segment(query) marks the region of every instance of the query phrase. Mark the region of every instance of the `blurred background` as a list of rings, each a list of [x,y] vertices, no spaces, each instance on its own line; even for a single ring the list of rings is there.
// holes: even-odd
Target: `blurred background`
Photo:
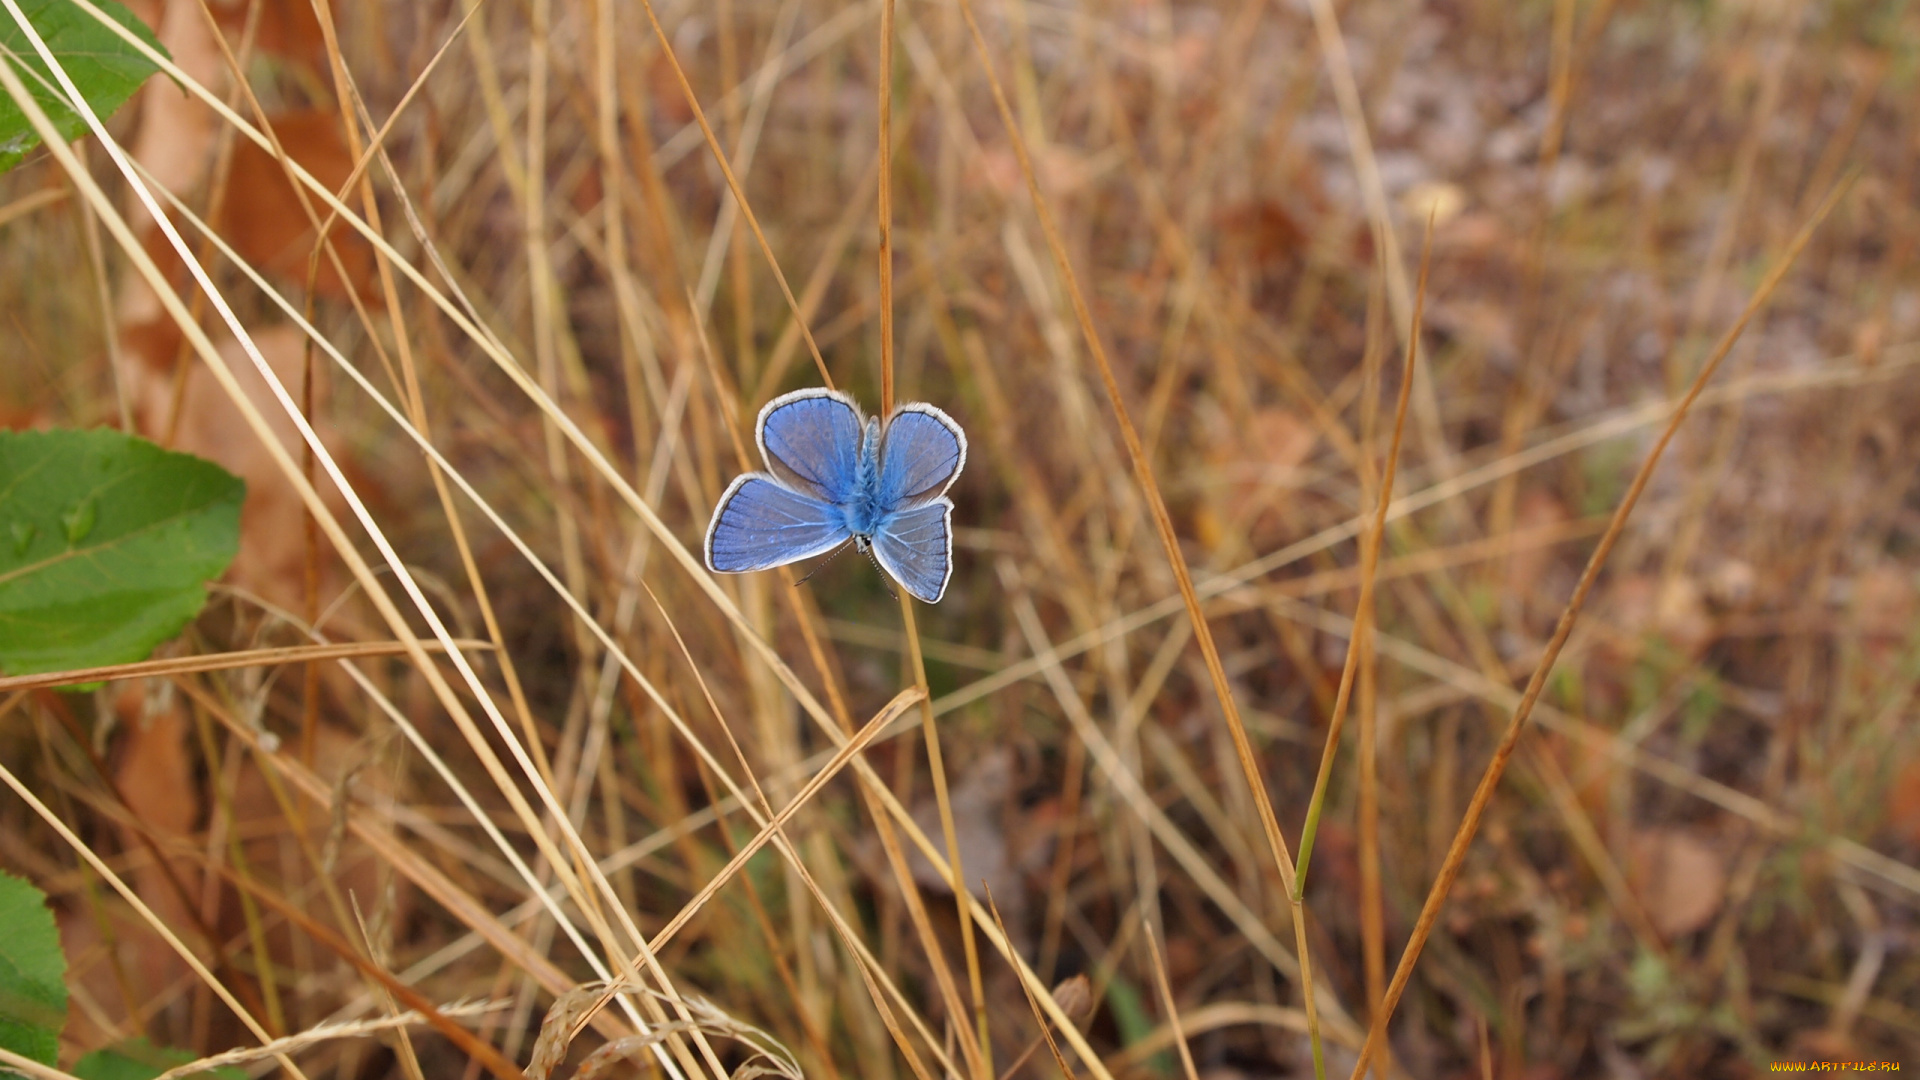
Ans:
[[[912,834],[949,848],[1111,1077],[1180,1077],[1216,1079],[1313,1076],[1297,948],[1309,947],[1326,1076],[1346,1076],[1474,789],[1595,544],[1681,395],[1830,192],[1838,199],[1733,347],[1652,477],[1553,671],[1393,1016],[1383,1075],[1514,1078],[1748,1076],[1784,1060],[1920,1061],[1920,263],[1920,10],[1892,0],[1549,0],[1406,3],[975,0],[971,9],[1032,167],[1022,165],[958,0],[654,0],[129,0],[187,77],[154,79],[111,126],[125,149],[228,245],[182,230],[433,609],[459,637],[492,641],[473,684],[393,658],[191,674],[16,699],[0,725],[0,754],[155,911],[141,916],[20,802],[0,799],[0,864],[53,896],[74,993],[62,1060],[134,1034],[202,1055],[256,1042],[154,925],[168,925],[279,1035],[411,1009],[365,967],[389,971],[519,1067],[536,1057],[557,1077],[669,1069],[631,1039],[638,1014],[695,997],[716,1057],[667,1055],[674,1069],[866,1077],[1055,1075],[1022,983]],[[172,655],[395,635],[368,591],[390,595],[415,634],[428,626],[358,525],[346,535],[380,573],[356,574],[55,161],[43,151],[0,179],[0,419],[9,427],[117,425],[217,461],[249,481],[240,558]],[[696,564],[715,497],[754,457],[753,416],[774,395],[824,380],[881,410],[880,188],[890,192],[894,396],[941,407],[968,431],[950,591],[907,624],[885,581],[864,559],[712,580]],[[1290,852],[1297,844],[1339,692],[1409,338],[1420,345],[1373,605],[1296,928],[1260,815],[1073,299],[1078,290],[1164,501]],[[312,1038],[291,1055],[310,1077],[478,1077],[482,1059],[425,1026]],[[290,448],[295,429],[96,144],[85,157]],[[827,763],[840,738],[924,680],[931,729],[914,705],[733,877],[719,871]],[[674,925],[628,1015],[562,994],[634,955],[623,917],[648,936]],[[443,455],[444,469],[237,267],[244,259]],[[312,195],[288,183],[288,161],[340,194],[350,222]],[[1056,219],[1072,282],[1054,259],[1028,181]]]

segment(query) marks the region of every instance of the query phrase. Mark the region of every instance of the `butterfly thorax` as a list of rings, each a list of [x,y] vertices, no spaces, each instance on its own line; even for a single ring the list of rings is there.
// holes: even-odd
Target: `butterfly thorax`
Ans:
[[[848,531],[853,535],[857,547],[864,550],[882,515],[882,508],[878,505],[879,495],[878,473],[880,437],[880,421],[876,418],[868,418],[857,462],[852,494],[844,508]]]

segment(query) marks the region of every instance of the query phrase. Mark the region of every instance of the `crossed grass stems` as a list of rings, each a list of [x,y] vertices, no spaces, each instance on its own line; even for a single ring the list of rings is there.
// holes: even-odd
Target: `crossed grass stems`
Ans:
[[[651,539],[686,564],[689,558],[649,508],[659,500],[658,476],[644,499],[618,475],[583,432],[557,407],[558,379],[554,361],[551,319],[555,316],[538,298],[542,296],[552,268],[545,266],[540,238],[545,234],[537,208],[541,201],[539,170],[525,170],[517,184],[536,227],[529,230],[529,263],[537,270],[534,287],[538,382],[513,365],[504,348],[483,329],[474,309],[456,294],[452,303],[381,240],[369,172],[376,163],[403,192],[382,144],[393,120],[377,130],[366,146],[361,146],[358,131],[376,131],[353,89],[336,41],[328,40],[336,79],[345,89],[340,99],[358,163],[347,189],[338,195],[324,191],[294,165],[269,132],[265,139],[234,113],[225,111],[230,131],[269,143],[300,193],[320,236],[330,238],[315,249],[315,269],[322,252],[339,267],[330,231],[342,222],[374,242],[390,317],[394,320],[397,366],[381,351],[381,359],[402,392],[405,414],[380,399],[396,423],[422,446],[475,595],[484,610],[490,641],[527,737],[524,748],[476,682],[458,647],[472,642],[454,642],[416,594],[416,602],[438,633],[435,651],[445,651],[493,719],[496,731],[519,758],[519,766],[532,781],[547,815],[537,818],[531,805],[510,796],[528,832],[542,848],[543,866],[538,873],[521,865],[529,884],[537,884],[540,897],[548,897],[547,881],[554,878],[587,916],[594,934],[608,945],[608,955],[631,955],[622,973],[605,972],[620,987],[620,980],[638,979],[644,970],[658,980],[661,991],[640,997],[648,1015],[644,1022],[624,997],[608,991],[598,1004],[619,1001],[630,1021],[673,1029],[669,1037],[649,1044],[663,1067],[690,1074],[720,1069],[718,1058],[684,1008],[657,959],[667,932],[645,939],[628,920],[622,928],[607,916],[619,912],[618,898],[569,823],[578,817],[558,803],[553,766],[546,760],[452,502],[448,479],[480,506],[479,496],[432,449],[394,276],[395,269],[418,284],[442,310],[487,349],[489,354],[540,407],[550,450],[550,461],[559,476],[565,476],[564,447],[570,445],[587,459],[648,526]],[[815,668],[823,676],[829,703],[823,707],[806,690],[724,592],[692,570],[702,587],[735,626],[744,644],[756,653],[839,745],[834,761],[805,790],[814,792],[838,767],[850,763],[861,780],[860,789],[896,879],[900,882],[911,921],[928,957],[949,1017],[975,1016],[973,1038],[959,1038],[956,1043],[966,1072],[978,1080],[990,1080],[992,1059],[975,925],[1013,965],[1046,1037],[1063,1070],[1071,1071],[1048,1029],[1057,1029],[1085,1064],[1098,1077],[1107,1072],[1039,979],[1011,950],[997,914],[980,907],[966,887],[965,869],[960,860],[950,800],[935,722],[934,703],[929,696],[921,645],[910,600],[901,599],[913,685],[857,735],[841,689],[826,661],[812,614],[792,589],[781,590],[805,638]],[[1378,489],[1370,522],[1360,532],[1359,598],[1321,762],[1298,845],[1298,863],[1294,863],[1265,789],[1253,747],[1235,704],[1224,667],[1202,609],[1200,596],[1177,539],[1140,436],[1130,417],[1054,219],[1039,185],[1020,127],[997,74],[970,4],[962,1],[961,9],[1057,272],[1065,289],[1089,355],[1094,360],[1144,498],[1180,592],[1192,635],[1198,645],[1261,819],[1274,869],[1290,906],[1296,939],[1296,964],[1317,1076],[1324,1076],[1321,1008],[1334,1002],[1315,988],[1305,930],[1304,886],[1316,831],[1363,649],[1368,646],[1372,596],[1402,436],[1416,385],[1420,313],[1427,288],[1424,259],[1418,288],[1404,322],[1396,320],[1399,335],[1406,344],[1389,451],[1377,484],[1368,457],[1361,456],[1363,492]],[[1844,181],[1835,185],[1783,251],[1739,318],[1724,334],[1683,397],[1672,409],[1668,422],[1611,517],[1514,711],[1458,829],[1390,983],[1370,1004],[1372,1019],[1353,1076],[1363,1076],[1379,1052],[1386,1026],[1475,834],[1482,815],[1526,725],[1553,664],[1570,634],[1603,564],[1671,439],[1750,320],[1771,294],[1844,188]],[[917,705],[943,831],[944,851],[936,850],[856,752],[884,729],[897,714]],[[875,187],[880,216],[881,415],[891,410],[894,389],[891,165],[894,142],[891,130],[891,74],[895,33],[893,0],[881,2],[881,79],[878,82],[881,152],[876,157]],[[312,478],[320,465],[332,466],[311,430],[303,427],[306,456],[297,466],[284,451],[276,456],[301,493],[313,518],[327,533],[401,643],[399,645],[427,675],[441,701],[459,721],[467,716],[453,697],[450,686],[436,677],[434,665],[426,658],[427,643],[417,639],[379,589],[369,568],[352,555],[344,533],[314,492]],[[747,225],[777,283],[824,382],[833,385],[824,357],[808,325],[808,305],[797,299],[776,262],[718,137],[700,104],[650,3],[643,4],[665,56],[735,201],[732,204]],[[904,857],[895,823],[942,872],[954,891],[966,962],[966,986],[971,1002],[963,1002],[957,980],[949,969]],[[115,234],[115,238],[167,304],[189,339],[189,345],[205,359],[218,378],[225,373],[210,343],[193,329],[197,321],[159,275],[156,269],[133,253],[135,244],[123,223],[91,184],[82,180],[78,163],[51,138],[55,155]],[[753,818],[759,831],[751,842],[733,851],[729,865],[736,868],[762,844],[773,843],[803,877],[806,870],[781,825],[806,802],[798,797],[782,811],[776,811],[756,782],[752,799],[729,779],[729,773],[709,757],[709,768],[729,790],[727,797]],[[898,1019],[889,998],[920,1028],[920,1039],[948,1072],[956,1071],[896,988],[880,985],[886,976],[871,962],[856,965],[904,1058],[918,1077],[931,1077]],[[569,580],[565,584],[541,566],[543,573],[605,647],[610,672],[617,661],[678,722],[678,716],[573,598],[582,594],[577,552],[572,552],[562,569]],[[725,367],[715,361],[697,319],[678,328],[695,338],[708,372],[722,392],[717,395],[728,413],[725,426],[739,466],[749,465],[736,404],[740,395],[731,388]],[[1321,44],[1334,71],[1337,91],[1351,83],[1350,71],[1341,77],[1346,64],[1336,25],[1324,0],[1315,0],[1316,25],[1322,29]],[[1190,1077],[1194,1070],[1177,1019],[1150,923],[1146,926],[1152,956],[1184,1066]],[[33,106],[15,69],[0,63],[0,80],[22,108],[40,124],[46,118]],[[503,765],[484,751],[484,742],[469,720],[461,726],[504,790],[513,791]],[[265,422],[228,377],[220,379],[257,434],[266,435]],[[231,330],[243,342],[249,340],[203,274],[200,275],[204,294],[213,299]],[[671,926],[678,927],[728,878],[726,874],[716,875]],[[1405,285],[1393,276],[1398,273],[1397,255],[1389,260],[1389,290],[1399,308],[1404,305]],[[130,184],[144,192],[137,169],[108,142],[114,162],[122,167]],[[1358,159],[1363,161],[1364,129],[1358,135],[1344,93],[1340,94]],[[544,44],[536,39],[529,56],[535,60],[535,87],[544,85]],[[438,263],[438,256],[409,207],[405,208],[412,225],[430,259]],[[674,424],[659,424],[662,445],[656,448],[655,462],[671,454],[670,433]],[[169,239],[190,267],[198,268],[198,261],[169,226]],[[365,216],[355,215],[342,201],[346,190],[358,189]],[[617,216],[609,219],[609,256],[622,248]],[[863,953],[850,928],[836,920],[836,928],[851,952]],[[1384,218],[1384,207],[1377,207],[1375,231],[1391,241],[1392,227]],[[304,794],[323,805],[339,795],[304,785]],[[1023,620],[1037,654],[1043,639],[1031,617]],[[545,3],[534,4],[537,39],[549,14]],[[404,569],[388,548],[386,551],[394,575],[409,585]],[[835,914],[834,905],[808,880],[823,909]],[[591,1012],[577,1020],[569,1035],[597,1020]],[[380,534],[362,508],[356,506],[363,524],[376,537]],[[609,79],[612,59],[601,55],[598,71]],[[474,1047],[500,1075],[502,1061]],[[616,281],[618,296],[631,297],[632,283]],[[645,382],[658,387],[658,372],[636,372]],[[531,156],[544,136],[543,132],[529,133]],[[309,652],[307,659],[338,658],[339,652]],[[424,1002],[408,1001],[431,1019],[435,1011]],[[616,279],[624,273],[624,260],[610,260]],[[560,832],[567,848],[554,846],[549,829]],[[324,221],[312,200],[315,196],[328,207]],[[244,1018],[249,1011],[230,997],[226,1000]],[[329,347],[308,327],[310,344]],[[682,734],[696,747],[700,741],[682,724]],[[489,509],[495,525],[510,537],[513,534]],[[1368,370],[1368,386],[1378,385],[1378,370]],[[15,0],[4,0],[9,14],[19,16]],[[556,922],[571,926],[547,900]],[[699,310],[691,295],[683,315]],[[346,958],[353,946],[343,943],[335,948]],[[746,763],[737,746],[732,749],[743,771]],[[203,243],[218,246],[220,242],[210,231]],[[284,1056],[280,1060],[296,1076],[299,1070]],[[1050,679],[1058,674],[1058,664],[1044,669]],[[642,564],[649,549],[635,545]],[[182,219],[191,220],[184,207],[174,204]],[[669,1019],[665,1009],[677,1008],[679,1019]],[[610,18],[610,5],[598,6],[604,18]],[[256,1035],[267,1038],[268,1029],[255,1025]],[[265,117],[257,102],[249,100],[257,116]],[[201,968],[202,978],[218,985],[212,975]],[[684,401],[685,386],[676,385],[677,396]],[[179,675],[192,665],[166,669]],[[638,321],[623,303],[622,315]],[[612,94],[602,95],[603,105],[611,105]],[[423,744],[419,744],[430,760],[438,761]],[[224,253],[238,265],[240,260],[230,250]],[[103,864],[95,868],[113,881]],[[336,913],[342,910],[338,897],[333,898]],[[303,737],[302,746],[311,746],[310,735]],[[831,1063],[831,1054],[822,1053],[820,1059]],[[257,352],[252,358],[265,371]],[[364,839],[371,831],[355,829]],[[613,35],[603,35],[603,49]],[[235,80],[241,89],[247,86],[244,79]],[[237,70],[238,58],[227,55]],[[424,85],[425,72],[414,86]],[[604,111],[601,136],[606,137]],[[335,358],[351,374],[352,367]],[[150,202],[157,218],[166,221]],[[521,546],[530,561],[534,554]],[[1388,253],[1398,252],[1389,241]]]

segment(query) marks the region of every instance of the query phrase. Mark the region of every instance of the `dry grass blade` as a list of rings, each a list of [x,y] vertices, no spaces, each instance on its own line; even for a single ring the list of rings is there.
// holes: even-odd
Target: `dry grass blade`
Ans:
[[[17,219],[22,218],[37,211],[63,202],[70,197],[71,192],[55,189],[46,189],[14,200],[4,205],[0,205],[0,227],[4,227]]]
[[[1319,821],[1352,694],[1363,642],[1372,618],[1375,578],[1381,551],[1414,380],[1420,325],[1425,302],[1431,253],[1432,221],[1430,216],[1423,246],[1421,269],[1411,317],[1414,323],[1408,334],[1400,388],[1395,408],[1394,423],[1377,505],[1372,522],[1362,539],[1359,589],[1354,634],[1350,637],[1321,759],[1299,843],[1296,880],[1291,895],[1297,911],[1300,907]]]
[[[1063,981],[1054,987],[1051,996],[1056,1005],[1077,1023],[1092,1010],[1091,983],[1087,975],[1083,973]],[[1011,1080],[1046,1041],[1044,1035],[1034,1039],[1000,1074],[999,1080]],[[1044,1025],[1049,1022],[1046,1017],[1038,1015],[1036,1010],[1037,1021]]]
[[[1333,88],[1343,128],[1372,231],[1386,275],[1386,284],[1396,330],[1404,333],[1403,344],[1410,355],[1419,352],[1419,321],[1413,314],[1399,240],[1392,223],[1384,182],[1374,151],[1352,63],[1339,22],[1339,14],[1333,0],[1309,0],[1318,45]],[[1427,452],[1445,467],[1449,454],[1441,429],[1435,394],[1423,368],[1413,373],[1417,381],[1417,420]]]
[[[1685,396],[1673,408],[1670,420],[1634,476],[1580,578],[1475,791],[1424,904],[1353,1071],[1351,1080],[1361,1080],[1385,1038],[1385,1031],[1461,867],[1480,822],[1551,671],[1606,560],[1660,460],[1693,405],[1749,323],[1770,298],[1816,230],[1851,183],[1848,176],[1833,188],[1775,261],[1741,313],[1702,366]]]
[[[271,648],[143,661],[85,669],[0,678],[0,692],[27,690],[81,683],[176,675],[329,660],[386,657],[406,654],[408,648],[400,642],[363,642]],[[469,639],[454,639],[454,645],[462,650],[484,651],[494,649],[491,642]],[[444,652],[441,642],[422,642],[422,647],[427,653]]]
[[[22,1075],[40,1080],[77,1080],[72,1075],[64,1071],[44,1064],[34,1059],[26,1057],[4,1047],[0,1047],[0,1064],[17,1071]]]
[[[1167,974],[1159,943],[1154,934],[1151,926],[1143,922],[1142,929],[1146,939],[1146,947],[1151,960],[1156,982],[1167,1017],[1167,1024],[1172,1033],[1187,1080],[1199,1080],[1187,1038],[1182,1028],[1179,1012]]]
[[[154,1080],[172,1080],[223,1067],[242,1065],[327,1042],[352,1038],[362,1038],[382,1032],[427,1023],[427,1018],[416,1010],[408,1011],[368,1020],[323,1023],[307,1030],[282,1037],[260,1047],[235,1049],[170,1068],[157,1076]],[[456,1018],[478,1016],[508,1008],[509,1002],[462,1002],[436,1007],[441,1016]],[[532,1080],[544,1080],[544,1074],[535,1078],[530,1064],[527,1075]]]
[[[1192,1009],[1183,1015],[1179,1033],[1171,1025],[1163,1025],[1127,1047],[1118,1064],[1130,1067],[1139,1066],[1168,1049],[1183,1036],[1188,1039],[1217,1029],[1244,1026],[1269,1027],[1301,1035],[1308,1031],[1304,1011],[1267,1004],[1244,1002],[1217,1002]]]
[[[1031,988],[1023,977],[1020,984],[1029,1006],[1049,1050],[1054,1058],[1063,1078],[1070,1080],[1074,1074],[1053,1038],[1047,1016],[1043,1014]],[[995,924],[1004,939],[1008,938],[1006,926],[989,888],[983,883],[987,903]]]
[[[942,834],[950,866],[949,886],[954,893],[975,1019],[975,1039],[962,1041],[962,1046],[977,1045],[977,1051],[964,1054],[979,1080],[987,1080],[992,1071],[992,1056],[981,968],[968,899],[964,867],[951,802],[939,732],[933,712],[912,598],[902,589],[899,600],[908,646],[908,657],[919,698],[922,737],[926,747]]]
[[[892,163],[893,149],[892,131],[895,18],[895,0],[882,0],[880,26],[880,61],[877,74],[878,151],[877,164],[878,268],[881,364],[880,397],[880,415],[886,418],[892,411],[895,399],[894,311]]]
[[[1487,1020],[1484,1015],[1476,1015],[1475,1020],[1479,1052],[1479,1058],[1482,1080],[1493,1080],[1494,1074],[1493,1052],[1490,1044]]]

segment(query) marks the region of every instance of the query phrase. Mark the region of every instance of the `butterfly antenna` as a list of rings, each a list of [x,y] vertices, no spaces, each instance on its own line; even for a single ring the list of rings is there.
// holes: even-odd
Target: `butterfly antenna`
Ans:
[[[832,562],[835,557],[851,543],[851,538],[834,549],[825,559],[810,570],[802,577],[795,582],[796,587],[803,585],[820,570]]]
[[[892,589],[891,579],[878,562],[870,546],[865,551],[870,561],[879,575],[885,587],[893,599],[898,602],[900,596]]]

